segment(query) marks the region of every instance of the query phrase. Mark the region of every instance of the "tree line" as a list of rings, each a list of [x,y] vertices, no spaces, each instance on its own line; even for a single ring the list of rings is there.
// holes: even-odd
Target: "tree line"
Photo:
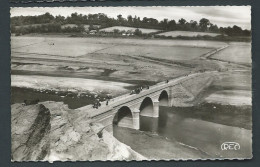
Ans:
[[[99,25],[103,28],[114,26],[125,26],[137,28],[144,28],[157,29],[163,31],[172,31],[176,30],[187,31],[210,32],[225,34],[229,36],[251,36],[251,30],[244,30],[240,27],[235,25],[232,27],[219,27],[215,24],[211,23],[207,18],[202,18],[199,22],[192,20],[188,21],[183,18],[179,19],[178,21],[173,19],[172,20],[166,19],[160,20],[160,21],[154,18],[150,18],[146,17],[142,18],[135,16],[128,15],[126,19],[119,14],[116,18],[112,18],[103,13],[83,15],[76,12],[67,17],[61,16],[54,16],[47,12],[46,14],[35,16],[16,16],[11,18],[11,33],[33,33],[56,32],[81,32],[85,31],[83,25],[90,25],[89,30],[94,29],[92,25]],[[76,27],[67,27],[62,29],[61,26],[67,24],[74,24],[79,25]],[[35,26],[29,26],[33,24]]]

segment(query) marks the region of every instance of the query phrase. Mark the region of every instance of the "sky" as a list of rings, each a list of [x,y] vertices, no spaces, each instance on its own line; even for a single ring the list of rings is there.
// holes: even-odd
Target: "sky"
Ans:
[[[181,17],[188,21],[193,20],[198,22],[201,18],[205,18],[209,19],[211,23],[216,24],[220,27],[224,27],[236,25],[241,27],[244,29],[251,29],[251,6],[211,6],[203,7],[179,6],[171,7],[173,6],[165,7],[159,7],[154,7],[43,7],[32,7],[34,8],[26,7],[19,7],[11,8],[11,17],[16,16],[31,16],[40,15],[48,12],[55,16],[59,15],[66,16],[72,15],[70,14],[76,12],[80,14],[88,15],[86,14],[104,13],[110,17],[116,18],[120,13],[125,19],[129,15],[135,16],[135,15],[141,18],[146,17],[150,18],[155,18],[159,20],[166,18],[170,20],[173,19],[177,22]]]

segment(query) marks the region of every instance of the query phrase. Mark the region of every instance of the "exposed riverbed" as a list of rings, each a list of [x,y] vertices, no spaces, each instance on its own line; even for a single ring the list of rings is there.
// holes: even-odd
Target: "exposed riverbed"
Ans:
[[[67,104],[70,109],[74,109],[87,105],[92,104],[95,100],[95,95],[84,93],[79,94],[74,92],[60,92],[48,90],[38,90],[26,88],[12,87],[11,92],[11,104],[19,103],[23,103],[25,99],[26,100],[33,100],[40,99],[38,100],[42,102],[47,101],[64,102],[62,103]],[[105,98],[105,94],[100,96],[100,99],[103,101]]]

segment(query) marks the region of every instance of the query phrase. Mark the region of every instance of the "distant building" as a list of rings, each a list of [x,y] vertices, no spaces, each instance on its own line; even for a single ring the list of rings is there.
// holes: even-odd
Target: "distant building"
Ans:
[[[92,30],[88,33],[92,35],[93,35],[97,33],[97,30]]]
[[[135,34],[133,33],[126,33],[127,36],[133,36]]]

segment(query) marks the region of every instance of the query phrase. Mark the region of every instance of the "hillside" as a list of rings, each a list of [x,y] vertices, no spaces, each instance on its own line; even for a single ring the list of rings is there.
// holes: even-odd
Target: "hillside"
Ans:
[[[169,31],[167,32],[156,34],[160,36],[164,36],[169,37],[167,36],[174,37],[182,36],[189,37],[204,36],[208,36],[215,37],[222,34],[217,33],[213,33],[201,32],[185,31]]]

